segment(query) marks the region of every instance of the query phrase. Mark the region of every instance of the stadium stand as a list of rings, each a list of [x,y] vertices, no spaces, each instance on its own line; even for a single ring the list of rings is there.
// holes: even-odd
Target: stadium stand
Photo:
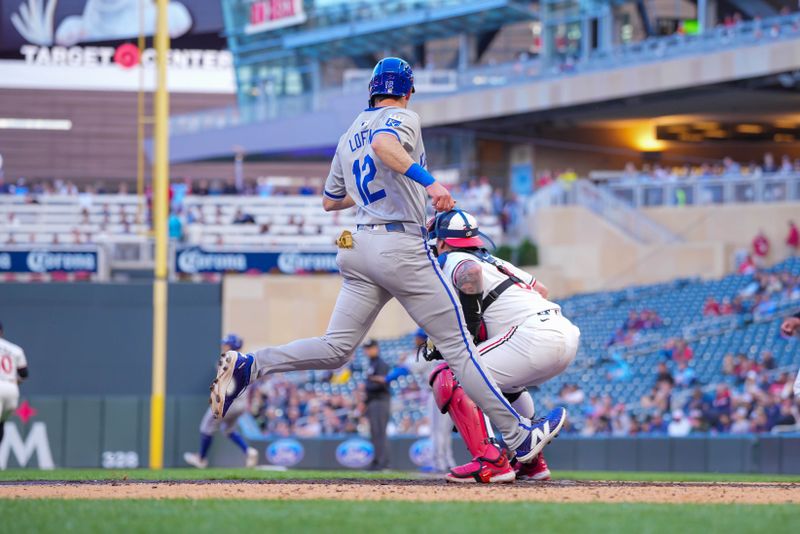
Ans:
[[[320,198],[316,195],[246,196],[241,195],[188,195],[179,200],[173,199],[173,212],[182,219],[185,241],[189,244],[209,246],[320,248],[332,249],[335,235],[344,227],[355,226],[354,211],[326,213],[320,209]],[[0,195],[0,244],[36,244],[49,245],[147,243],[149,227],[149,206],[139,197],[133,195],[81,193],[72,195],[50,194],[33,195],[29,194]],[[460,204],[476,213],[482,213],[482,230],[498,241],[502,233],[499,217],[487,211],[485,204],[492,191],[480,198],[464,190]]]
[[[792,400],[791,383],[800,360],[796,347],[797,340],[782,338],[778,330],[781,318],[800,308],[800,258],[792,258],[756,275],[733,274],[717,280],[678,279],[665,283],[570,297],[560,302],[564,313],[582,329],[582,344],[575,362],[564,374],[543,385],[533,396],[540,410],[563,401],[571,405],[569,431],[586,435],[625,435],[668,432],[670,420],[688,417],[693,432],[734,433],[763,432],[800,423],[800,402]],[[318,372],[299,373],[272,380],[265,386],[269,404],[264,413],[263,428],[268,433],[355,433],[365,425],[358,387],[364,378],[365,358],[360,348],[351,366],[334,374]],[[391,430],[394,434],[425,434],[430,430],[425,408],[428,390],[424,375],[406,374],[393,382],[393,410]],[[410,336],[381,341],[382,356],[397,367],[407,360],[414,339]],[[723,316],[703,317],[704,305],[710,296],[720,302],[738,299],[744,304],[738,312]],[[617,329],[642,318],[651,321],[621,344],[611,342]],[[671,379],[657,380],[658,365],[663,363]]]

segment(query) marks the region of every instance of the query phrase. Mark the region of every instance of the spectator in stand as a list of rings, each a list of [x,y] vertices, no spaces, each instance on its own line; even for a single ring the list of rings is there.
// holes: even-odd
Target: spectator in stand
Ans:
[[[688,387],[693,385],[696,381],[696,374],[693,368],[685,361],[679,361],[677,365],[678,370],[675,374],[675,384],[679,387]]]
[[[787,155],[783,155],[781,161],[781,165],[779,170],[780,174],[785,175],[791,174],[793,171],[793,164],[791,158]]]
[[[739,407],[733,414],[732,422],[729,430],[731,434],[742,434],[750,432],[750,423],[747,418],[748,410],[744,407]]]
[[[757,266],[761,267],[766,263],[766,259],[769,254],[770,248],[769,240],[763,230],[759,230],[758,234],[754,238],[752,242],[752,249],[754,256],[754,261]]]
[[[244,212],[241,208],[237,208],[232,224],[255,224],[256,221],[252,215]]]
[[[182,241],[184,236],[182,219],[180,213],[180,208],[171,210],[168,220],[168,230],[170,239],[177,241]]]
[[[234,178],[228,178],[225,182],[224,186],[222,186],[221,193],[223,195],[239,195],[241,192],[239,188],[237,187],[236,182]]]
[[[544,171],[540,173],[536,181],[536,188],[543,188],[553,183],[554,181],[552,173],[549,169],[545,169]]]
[[[578,175],[573,168],[568,168],[558,175],[558,179],[568,183],[571,183],[578,179]]]
[[[777,364],[771,351],[764,351],[762,354],[761,366],[764,370],[769,371],[773,370],[777,368]]]
[[[205,196],[209,195],[209,184],[208,180],[203,179],[198,182],[198,184],[192,187],[192,194],[201,196]]]
[[[724,384],[718,384],[715,389],[715,393],[711,406],[714,414],[718,417],[725,415],[730,415],[732,404],[731,393],[729,387]]]
[[[667,367],[666,363],[661,362],[657,365],[656,374],[656,384],[663,382],[665,382],[672,386],[675,384],[675,380],[670,372]]]
[[[684,339],[670,339],[665,346],[664,352],[666,357],[677,363],[682,361],[687,362],[692,360],[694,354],[693,350]]]
[[[571,405],[582,405],[585,401],[585,393],[581,390],[577,384],[565,384],[558,395],[562,402]]]
[[[725,157],[722,162],[723,166],[723,173],[727,175],[736,175],[740,174],[741,170],[741,166],[735,161],[729,157]]]
[[[646,421],[645,425],[647,433],[659,434],[663,434],[667,433],[668,426],[666,422],[664,421],[661,413],[656,413],[649,416]]]
[[[747,275],[751,275],[755,273],[757,269],[755,263],[751,254],[747,254],[745,258],[739,265],[737,269],[738,274]]]
[[[712,316],[716,316],[721,315],[720,306],[716,299],[712,296],[709,296],[705,301],[702,313],[705,317]]]
[[[788,252],[788,256],[791,257],[797,256],[800,249],[800,231],[796,225],[794,221],[789,221],[789,230],[786,239],[786,244]]]
[[[762,171],[765,173],[775,173],[778,169],[773,154],[769,152],[766,152],[763,157]]]
[[[674,410],[672,413],[672,419],[667,428],[667,432],[670,437],[686,437],[691,431],[691,423],[681,410]]]

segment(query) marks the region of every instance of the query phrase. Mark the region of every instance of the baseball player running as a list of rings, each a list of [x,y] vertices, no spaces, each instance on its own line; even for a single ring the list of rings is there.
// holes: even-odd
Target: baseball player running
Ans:
[[[323,195],[323,208],[328,211],[357,207],[357,232],[344,232],[339,239],[337,261],[344,281],[326,335],[295,341],[284,346],[267,347],[246,356],[232,350],[221,356],[217,376],[211,386],[211,408],[217,417],[223,417],[233,402],[252,380],[270,373],[315,369],[336,369],[347,363],[384,305],[393,297],[399,301],[417,324],[424,329],[439,349],[465,391],[488,416],[514,454],[522,461],[530,461],[555,437],[566,419],[566,410],[559,407],[535,422],[519,414],[505,398],[484,366],[466,328],[460,304],[427,244],[425,224],[426,195],[430,197],[435,211],[449,211],[455,204],[449,193],[425,168],[425,156],[418,115],[407,109],[414,87],[412,69],[400,58],[385,58],[376,64],[369,85],[369,107],[360,112],[339,141]],[[513,472],[496,474],[487,469],[485,482],[513,480]],[[509,463],[504,454],[493,459],[500,466]]]
[[[439,265],[457,290],[469,332],[475,338],[482,363],[489,371],[506,398],[521,416],[532,419],[535,412],[533,400],[527,388],[539,385],[563,372],[574,359],[578,348],[580,330],[563,316],[558,305],[547,300],[547,289],[535,278],[509,263],[494,257],[487,252],[475,217],[461,210],[453,210],[436,216],[430,227],[428,236],[435,241]],[[464,465],[452,468],[445,478],[452,482],[468,482],[481,481],[481,475],[488,469],[501,470],[488,459],[496,456],[495,449],[482,413],[459,386],[447,363],[441,363],[431,374],[430,381],[437,404],[441,411],[449,413],[470,452],[476,459]],[[516,462],[517,480],[548,480],[551,474],[541,453],[530,461]],[[501,466],[506,473],[514,473],[512,466]]]
[[[246,458],[246,468],[255,467],[258,463],[258,452],[255,448],[249,447],[240,434],[235,431],[238,419],[248,410],[247,395],[241,395],[231,406],[223,418],[219,419],[215,418],[210,407],[206,412],[200,423],[200,449],[198,453],[188,452],[184,453],[184,460],[188,464],[201,469],[208,466],[207,456],[215,433],[221,430],[242,450]],[[230,333],[221,342],[223,352],[239,350],[243,344],[243,340],[235,334]]]
[[[26,357],[22,348],[4,339],[4,333],[2,324],[0,324],[0,443],[3,439],[5,422],[14,412],[18,406],[19,394],[18,384],[28,377],[28,370]]]

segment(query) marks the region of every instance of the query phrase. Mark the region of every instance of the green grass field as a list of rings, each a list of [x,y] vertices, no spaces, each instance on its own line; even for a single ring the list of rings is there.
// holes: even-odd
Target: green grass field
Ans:
[[[585,533],[714,533],[763,532],[768,533],[797,532],[800,527],[800,508],[795,505],[714,505],[525,503],[469,503],[444,501],[439,503],[331,501],[144,500],[48,500],[0,500],[1,532],[99,532],[158,532],[181,533],[242,531],[286,533],[314,532],[379,533],[410,532],[454,533],[475,532]],[[205,470],[171,469],[160,471],[138,470],[65,470],[52,471],[12,470],[0,472],[0,481],[55,480],[226,480],[260,479],[407,478],[418,475],[404,473],[381,473],[310,471],[254,471],[218,469]],[[750,475],[560,472],[558,479],[587,480],[779,482],[800,482],[800,477],[773,477]]]
[[[57,480],[168,480],[172,481],[185,480],[253,480],[274,479],[278,480],[351,479],[405,479],[422,476],[416,473],[400,472],[375,473],[362,471],[345,471],[291,470],[283,471],[231,469],[220,469],[216,468],[201,470],[185,468],[174,468],[155,471],[147,469],[124,470],[92,469],[59,469],[48,471],[42,471],[26,469],[11,469],[0,472],[0,481]],[[748,474],[679,473],[583,471],[557,471],[554,475],[554,480],[595,480],[689,482],[800,482],[800,475],[792,476]]]

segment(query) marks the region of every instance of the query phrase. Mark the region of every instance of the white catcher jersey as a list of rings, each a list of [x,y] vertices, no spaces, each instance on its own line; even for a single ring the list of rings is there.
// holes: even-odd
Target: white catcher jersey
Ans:
[[[516,326],[522,323],[529,317],[545,310],[560,309],[560,306],[542,297],[533,287],[536,281],[534,277],[508,262],[498,259],[501,264],[516,276],[526,283],[526,286],[514,285],[505,290],[498,299],[485,310],[483,316],[489,338],[507,330],[512,326]],[[454,273],[460,263],[471,260],[480,264],[483,272],[483,293],[482,298],[486,298],[490,291],[505,281],[508,277],[502,273],[493,265],[465,252],[453,251],[447,253],[442,269],[455,288]]]
[[[357,208],[357,224],[380,224],[390,222],[406,222],[424,226],[427,195],[422,185],[401,174],[394,172],[382,163],[371,148],[371,141],[376,134],[395,135],[414,161],[425,167],[426,163],[418,115],[413,111],[398,107],[389,106],[377,108],[368,108],[359,114],[346,133],[340,138],[325,186],[324,195],[334,200],[342,200],[347,194],[355,201]]]
[[[28,365],[22,348],[4,339],[0,338],[0,381],[16,384],[18,379],[17,370]]]

